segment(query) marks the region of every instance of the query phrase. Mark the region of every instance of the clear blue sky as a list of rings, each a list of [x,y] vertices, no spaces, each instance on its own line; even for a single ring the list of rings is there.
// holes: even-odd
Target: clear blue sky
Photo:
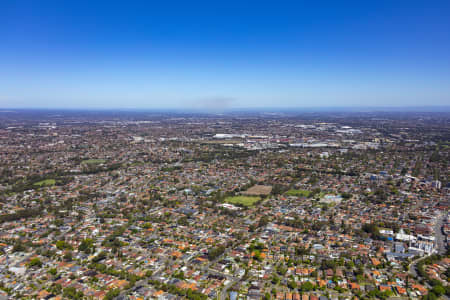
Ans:
[[[450,1],[244,1],[69,1],[30,1],[13,0],[0,2],[0,107],[93,108],[202,108],[213,109],[249,107],[400,106],[450,105]]]

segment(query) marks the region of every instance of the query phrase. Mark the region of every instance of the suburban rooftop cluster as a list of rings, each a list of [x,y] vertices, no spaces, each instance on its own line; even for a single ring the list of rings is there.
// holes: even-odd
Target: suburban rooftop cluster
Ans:
[[[0,114],[0,299],[266,299],[307,300],[389,298],[436,299],[450,294],[450,255],[447,251],[450,237],[449,198],[450,115],[446,113],[260,113],[212,115],[152,112],[104,112],[8,111]]]

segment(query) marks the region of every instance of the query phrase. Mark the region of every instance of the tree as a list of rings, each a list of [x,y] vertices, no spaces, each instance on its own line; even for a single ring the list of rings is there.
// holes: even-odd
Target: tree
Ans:
[[[79,291],[78,291],[73,287],[68,287],[63,290],[63,296],[66,298],[77,300],[79,300],[83,299],[84,295],[83,292]]]
[[[49,288],[48,291],[56,295],[60,294],[62,292],[62,288],[61,284],[57,284],[53,283]]]
[[[306,248],[302,246],[301,246],[297,248],[296,249],[296,254],[299,255],[307,255],[309,254],[309,250]]]
[[[342,198],[345,199],[350,199],[352,196],[353,195],[349,193],[345,193],[345,192],[341,194]]]
[[[285,189],[284,188],[282,185],[278,184],[274,184],[271,192],[272,195],[278,195],[283,193]]]
[[[65,241],[61,240],[59,241],[57,241],[56,244],[57,249],[62,250],[67,249],[72,250],[72,246]]]
[[[99,262],[107,257],[107,253],[104,251],[101,252],[96,256],[93,258],[92,257],[92,261],[93,263],[97,263]]]
[[[57,269],[56,268],[52,268],[47,272],[50,274],[54,276],[57,274]]]
[[[22,252],[26,251],[27,248],[25,246],[22,242],[18,241],[16,241],[13,247],[12,252]]]
[[[288,285],[289,288],[293,290],[297,288],[297,285],[295,281],[293,280],[289,280],[287,285]]]
[[[416,161],[415,165],[413,169],[412,176],[416,177],[420,174],[422,166],[422,163],[421,158],[418,158]]]
[[[208,258],[209,260],[213,260],[220,256],[221,255],[225,252],[225,246],[222,245],[211,249],[208,253]]]
[[[308,291],[312,291],[314,289],[314,285],[310,282],[309,281],[302,283],[300,288],[301,290],[306,292]]]
[[[104,298],[104,300],[111,300],[118,296],[119,296],[120,292],[120,289],[112,289],[108,291]]]
[[[266,226],[269,222],[269,218],[268,216],[264,216],[260,218],[258,225],[258,227],[262,227]]]
[[[93,252],[94,245],[94,241],[92,239],[88,238],[83,240],[82,241],[78,248],[78,250],[87,254],[89,254]]]
[[[276,269],[277,273],[281,275],[285,275],[287,272],[287,268],[284,266],[280,264],[281,265],[278,265]]]
[[[63,259],[66,261],[72,261],[73,257],[72,259],[72,252],[70,251],[68,251],[64,254]]]
[[[445,294],[446,290],[445,289],[442,285],[437,285],[432,288],[432,292],[439,297],[444,294]]]
[[[336,268],[337,264],[336,265],[336,261],[332,260],[322,260],[321,264],[321,268],[324,270],[328,269],[332,269]]]
[[[28,262],[28,267],[38,267],[38,268],[42,267],[42,263],[39,258],[36,257],[36,258],[31,259],[29,263]]]
[[[439,298],[432,292],[430,292],[421,299],[426,300],[435,300]]]
[[[371,224],[364,224],[362,227],[362,229],[363,231],[368,233],[371,234],[372,238],[377,239],[381,239],[381,235],[379,231],[379,228],[373,223],[369,223]]]
[[[275,273],[272,277],[272,283],[275,285],[280,283],[280,279]]]

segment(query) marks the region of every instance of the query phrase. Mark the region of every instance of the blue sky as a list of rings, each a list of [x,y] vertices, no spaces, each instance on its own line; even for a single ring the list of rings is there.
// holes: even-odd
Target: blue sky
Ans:
[[[0,1],[0,107],[79,108],[178,108],[219,109],[247,107],[407,106],[450,105],[450,1],[163,1],[17,1]]]

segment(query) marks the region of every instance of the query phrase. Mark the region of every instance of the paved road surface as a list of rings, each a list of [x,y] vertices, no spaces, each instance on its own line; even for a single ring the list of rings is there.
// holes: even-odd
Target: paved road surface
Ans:
[[[445,237],[442,232],[442,230],[443,222],[447,214],[443,214],[438,217],[438,218],[434,227],[436,247],[437,253],[442,254],[446,252],[445,243]],[[418,261],[424,258],[422,257],[420,258],[415,260],[411,262],[409,268],[410,274],[416,277],[417,277],[417,273],[416,266]]]
[[[446,215],[444,212],[438,219],[434,228],[435,234],[436,244],[437,250],[439,254],[443,254],[446,252],[445,243],[445,236],[442,232],[442,230],[443,222],[446,216]]]

